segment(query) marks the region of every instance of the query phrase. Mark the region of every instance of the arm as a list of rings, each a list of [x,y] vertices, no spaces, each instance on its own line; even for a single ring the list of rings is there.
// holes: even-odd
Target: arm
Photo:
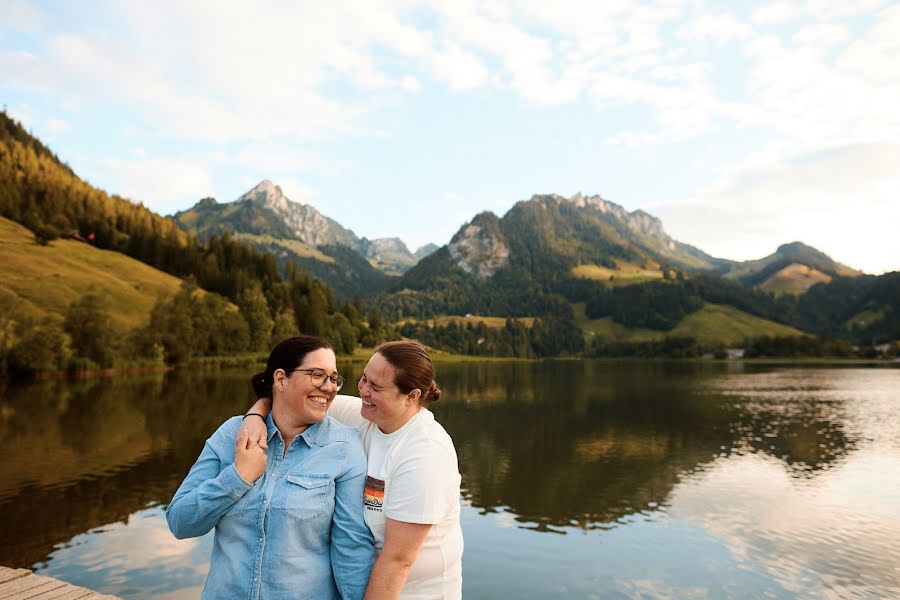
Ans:
[[[349,443],[348,456],[349,469],[335,480],[335,504],[331,529],[331,560],[334,578],[341,596],[345,600],[357,600],[363,597],[375,557],[374,538],[365,523],[363,498],[366,475],[366,459],[362,445],[355,433]]]
[[[260,477],[265,468],[266,456],[259,447],[247,449],[232,456],[229,425],[226,421],[206,442],[200,456],[166,508],[166,516],[169,527],[175,537],[181,539],[203,535],[212,529],[218,521],[251,487],[242,474],[252,482]]]
[[[385,523],[385,534],[384,545],[372,571],[366,595],[366,600],[396,599],[406,582],[411,568],[417,559],[423,543],[434,524],[439,523],[459,504],[459,477],[454,451],[444,445],[426,440],[421,440],[411,445],[403,446],[400,460],[391,469],[389,476],[392,480],[390,491],[386,494],[384,507]]]
[[[261,415],[263,419],[253,416],[243,419],[235,441],[236,447],[245,447],[251,445],[250,440],[256,443],[263,449],[267,449],[267,438],[268,432],[265,420],[271,410],[272,402],[271,398],[262,397],[258,399],[249,410],[244,414],[255,413]]]
[[[356,428],[367,421],[360,416],[361,399],[355,397],[337,395],[328,410],[327,414],[343,424]],[[256,441],[262,449],[267,449],[267,428],[264,420],[254,416],[250,416],[243,420],[236,441],[236,446],[248,445],[250,440]],[[255,413],[261,415],[265,418],[271,410],[272,400],[264,397],[257,400],[247,413]]]
[[[385,539],[383,548],[376,561],[371,573],[366,591],[365,600],[393,600],[399,597],[400,593],[406,582],[410,569],[417,557],[420,548],[432,526],[428,524],[409,523],[385,518]]]

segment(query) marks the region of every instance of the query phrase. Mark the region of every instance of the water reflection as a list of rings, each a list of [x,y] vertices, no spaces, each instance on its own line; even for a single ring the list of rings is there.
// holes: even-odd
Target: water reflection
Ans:
[[[125,522],[133,512],[155,503],[167,502],[194,460],[207,436],[225,417],[245,408],[250,393],[242,389],[243,373],[221,378],[212,373],[199,378],[176,373],[165,376],[106,379],[72,382],[50,381],[7,389],[0,412],[0,445],[12,452],[14,458],[0,463],[0,565],[27,566],[45,560],[55,547],[81,532],[115,522]]]
[[[900,483],[893,477],[900,465],[900,371],[654,362],[557,361],[538,363],[439,364],[438,377],[446,395],[433,409],[455,440],[463,476],[466,598],[575,596],[682,597],[787,597],[874,597],[900,595]],[[176,543],[166,529],[161,510],[198,454],[206,437],[229,415],[244,411],[251,401],[245,373],[215,371],[71,382],[45,382],[6,390],[0,403],[0,443],[13,457],[0,463],[0,564],[29,567],[126,597],[194,598],[207,570],[208,541]],[[353,382],[362,365],[340,365]]]

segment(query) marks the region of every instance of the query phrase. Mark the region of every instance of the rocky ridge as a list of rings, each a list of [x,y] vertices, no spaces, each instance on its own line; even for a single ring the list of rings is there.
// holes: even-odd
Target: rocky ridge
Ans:
[[[189,210],[177,213],[174,218],[181,226],[202,238],[227,232],[269,236],[275,238],[301,242],[315,248],[337,245],[345,246],[357,252],[375,267],[389,274],[400,274],[412,267],[422,257],[414,255],[399,238],[387,238],[370,240],[359,236],[336,221],[324,215],[312,206],[293,201],[286,196],[281,188],[269,180],[264,180],[232,202],[220,204],[211,198],[205,198]]]
[[[499,219],[492,213],[486,212],[478,215],[460,229],[454,236],[448,246],[448,251],[455,264],[464,271],[481,279],[485,279],[491,276],[500,268],[506,266],[509,262],[509,246],[500,229]]]

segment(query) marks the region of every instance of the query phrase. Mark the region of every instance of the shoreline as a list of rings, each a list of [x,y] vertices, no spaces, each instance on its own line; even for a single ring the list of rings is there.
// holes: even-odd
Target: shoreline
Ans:
[[[765,357],[733,359],[647,357],[594,357],[572,356],[533,358],[459,355],[431,349],[430,355],[434,363],[494,363],[560,361],[647,362],[667,362],[733,365],[747,364],[754,365],[784,365],[863,366],[893,368],[900,368],[900,358],[870,359],[833,357]],[[33,377],[6,378],[6,383],[21,383],[30,381],[65,380],[77,380],[134,375],[164,374],[170,371],[189,368],[207,371],[264,365],[266,358],[262,355],[237,355],[233,356],[202,357],[180,365],[134,365],[102,369],[70,370],[37,372]],[[338,362],[365,363],[375,348],[367,349],[358,349],[351,355],[342,354],[337,356]]]

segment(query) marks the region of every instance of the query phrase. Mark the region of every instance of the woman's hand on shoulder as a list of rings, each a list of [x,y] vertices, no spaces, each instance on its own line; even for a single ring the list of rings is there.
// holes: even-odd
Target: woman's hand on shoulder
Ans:
[[[244,440],[242,443],[240,433],[238,439],[238,443],[235,449],[235,454],[234,465],[239,474],[246,482],[251,484],[260,478],[265,471],[267,463],[267,457],[264,449],[255,441],[251,441],[251,438],[244,436]]]
[[[264,403],[264,399],[260,399],[246,414],[237,433],[235,448],[236,452],[241,447],[247,447],[250,443],[257,444],[264,450],[267,449],[268,428],[265,419],[269,411],[269,407]]]

